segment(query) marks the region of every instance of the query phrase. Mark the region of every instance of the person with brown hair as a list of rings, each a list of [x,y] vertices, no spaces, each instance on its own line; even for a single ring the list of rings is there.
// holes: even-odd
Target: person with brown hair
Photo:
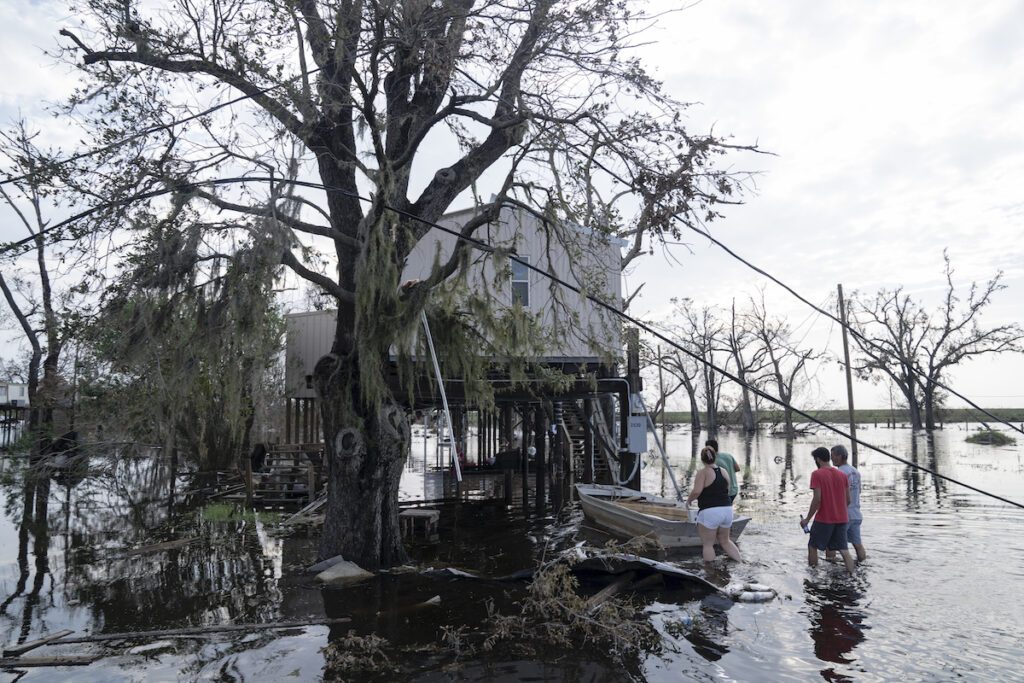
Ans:
[[[818,564],[818,551],[838,551],[842,556],[847,569],[852,574],[854,570],[854,562],[848,547],[847,533],[848,523],[847,507],[850,501],[849,483],[846,474],[831,466],[829,449],[820,447],[811,452],[817,468],[810,477],[810,486],[813,491],[812,501],[807,515],[800,518],[800,526],[807,532],[807,524],[813,519],[813,524],[809,530],[808,553],[808,564],[813,567]]]
[[[737,561],[742,561],[739,549],[730,537],[733,514],[732,502],[729,497],[729,485],[731,474],[716,465],[716,450],[705,446],[699,455],[704,466],[695,476],[692,490],[687,499],[687,506],[697,499],[699,510],[697,517],[697,528],[702,544],[704,562],[709,562],[715,559],[715,545],[716,541],[728,556]]]

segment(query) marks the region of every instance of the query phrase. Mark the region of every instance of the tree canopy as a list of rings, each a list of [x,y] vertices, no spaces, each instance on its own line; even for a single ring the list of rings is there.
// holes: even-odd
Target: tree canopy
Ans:
[[[668,94],[630,50],[652,20],[641,3],[618,0],[414,0],[400,1],[234,0],[142,2],[131,0],[84,0],[76,4],[79,25],[62,30],[68,59],[81,63],[87,79],[68,105],[104,143],[142,130],[158,128],[163,132],[108,148],[88,190],[98,196],[127,200],[92,218],[94,230],[133,228],[137,239],[153,240],[153,222],[163,225],[160,248],[181,269],[194,269],[214,259],[237,260],[246,244],[328,296],[339,308],[333,351],[316,369],[333,480],[322,554],[342,552],[371,566],[400,561],[395,503],[408,429],[386,377],[389,354],[397,341],[409,338],[423,310],[467,270],[469,242],[463,239],[417,282],[402,282],[402,270],[419,242],[457,200],[477,208],[457,229],[467,239],[499,219],[502,207],[512,206],[541,218],[552,240],[575,241],[570,221],[629,242],[625,263],[683,224],[701,225],[717,217],[720,205],[735,201],[748,177],[714,162],[737,147],[709,133],[693,133],[684,125],[685,104]],[[457,319],[486,333],[517,328],[509,312],[481,309]],[[300,180],[311,190],[288,192]],[[353,496],[357,481],[367,493]],[[282,211],[283,201],[299,209]]]

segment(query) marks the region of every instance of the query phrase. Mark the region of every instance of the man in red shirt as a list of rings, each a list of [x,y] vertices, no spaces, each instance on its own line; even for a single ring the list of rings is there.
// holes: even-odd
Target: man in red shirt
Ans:
[[[808,562],[810,566],[816,566],[818,561],[818,551],[838,551],[842,556],[847,569],[852,574],[854,570],[854,561],[848,549],[847,535],[848,519],[847,507],[850,501],[850,496],[847,476],[839,470],[831,466],[830,453],[827,448],[820,447],[811,452],[817,468],[811,475],[810,486],[813,491],[813,497],[807,516],[800,519],[800,527],[806,529],[806,524],[813,518],[808,545]]]

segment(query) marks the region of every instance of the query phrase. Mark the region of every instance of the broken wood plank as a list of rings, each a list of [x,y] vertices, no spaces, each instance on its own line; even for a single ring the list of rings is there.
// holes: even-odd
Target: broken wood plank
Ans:
[[[25,643],[9,647],[3,649],[3,657],[10,657],[19,656],[23,653],[57,640],[74,633],[74,630],[69,629],[65,629],[30,642]]]
[[[309,515],[325,505],[327,501],[327,496],[323,495],[304,507],[282,522],[284,524],[291,524],[300,517]]]
[[[621,575],[614,581],[589,599],[586,605],[588,611],[593,612],[604,602],[616,594],[624,587],[632,582],[636,575],[633,570]]]
[[[211,494],[206,498],[209,500],[214,500],[220,497],[225,496],[229,494],[241,491],[245,489],[245,484],[238,484],[229,487],[217,492]]]
[[[653,573],[633,583],[629,588],[630,590],[635,591],[645,590],[656,586],[660,586],[664,584],[664,580],[661,574],[657,573]]]
[[[101,655],[96,654],[94,655],[68,655],[48,657],[26,657],[0,658],[0,667],[5,669],[14,668],[70,666],[83,666],[88,665],[100,658]]]
[[[248,632],[266,630],[284,629],[308,626],[341,624],[351,622],[350,618],[335,618],[328,619],[246,624],[231,624],[216,626],[192,627],[177,629],[93,634],[93,635],[62,639],[59,644],[69,644],[86,643],[113,640],[127,640],[147,638],[158,638],[182,636],[191,636],[225,632]]]

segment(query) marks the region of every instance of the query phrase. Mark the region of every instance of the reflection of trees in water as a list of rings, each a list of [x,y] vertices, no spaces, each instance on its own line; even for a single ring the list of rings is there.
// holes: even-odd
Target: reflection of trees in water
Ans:
[[[679,482],[680,490],[687,493],[691,488],[693,478],[697,469],[697,457],[700,445],[700,433],[693,433],[691,436],[691,447],[690,460],[686,467],[682,472],[682,480]]]
[[[94,630],[128,630],[187,624],[275,620],[281,600],[278,584],[282,568],[281,540],[268,537],[253,517],[225,522],[204,521],[196,510],[183,511],[167,504],[173,470],[164,459],[148,454],[140,458],[127,451],[95,462],[92,475],[74,485],[53,485],[53,502],[50,506],[50,479],[27,477],[21,492],[8,485],[8,509],[12,498],[22,502],[19,527],[18,582],[0,604],[0,614],[20,609],[22,640],[43,615],[40,604],[71,603],[87,605],[95,621]],[[129,550],[157,543],[191,539],[190,543],[161,551],[130,555]],[[39,603],[46,576],[52,568],[55,580],[49,583],[51,598]],[[58,539],[56,560],[48,557],[50,537]],[[34,540],[35,570],[34,576],[28,555],[30,538]],[[53,597],[54,583],[60,588]]]
[[[47,519],[50,482],[49,477],[24,476],[21,499],[23,503],[19,524],[17,565],[19,574],[14,590],[9,593],[0,604],[0,615],[12,615],[20,608],[20,616],[4,622],[5,642],[11,642],[12,631],[17,631],[17,643],[24,643],[30,634],[34,616],[42,617],[52,600],[43,595],[45,580],[50,571],[49,564],[49,532]],[[29,539],[30,535],[32,539],[32,553],[34,560],[31,567],[29,561]],[[29,577],[33,580],[29,589]]]
[[[105,631],[117,631],[164,626],[220,623],[228,621],[246,622],[274,620],[281,598],[277,585],[280,574],[280,540],[260,539],[252,522],[205,522],[195,519],[181,528],[185,535],[196,537],[196,541],[185,546],[147,554],[128,556],[119,550],[94,556],[86,563],[73,562],[68,567],[68,598],[90,605],[95,618]]]
[[[924,494],[922,487],[926,478],[930,478],[937,502],[941,504],[943,496],[946,492],[944,480],[909,465],[905,465],[903,475],[906,488],[908,510],[917,510],[921,504]],[[910,452],[907,459],[916,465],[920,465],[936,472],[940,472],[939,459],[939,450],[936,444],[935,434],[931,432],[920,431],[916,432],[912,431],[909,440]],[[923,442],[924,458],[920,454],[922,447],[918,441]]]
[[[794,439],[791,437],[786,437],[785,444],[783,467],[781,475],[778,499],[782,502],[786,496],[787,489],[796,489],[796,481],[793,469]]]
[[[807,579],[804,583],[806,603],[809,608],[810,633],[816,658],[824,663],[850,664],[855,658],[850,656],[855,647],[864,640],[865,616],[859,605],[864,596],[845,576],[842,582],[819,584]],[[820,671],[822,678],[832,681],[846,681],[853,680],[835,670],[832,666]]]

